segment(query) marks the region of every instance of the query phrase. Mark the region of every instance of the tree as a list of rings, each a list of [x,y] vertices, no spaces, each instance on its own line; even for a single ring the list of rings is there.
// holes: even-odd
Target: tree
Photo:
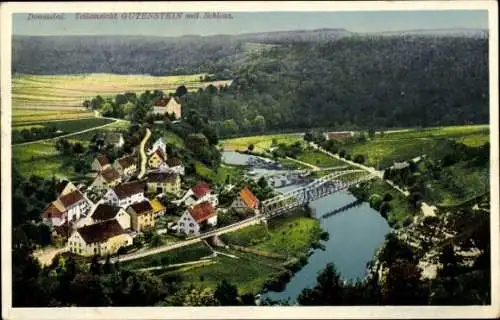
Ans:
[[[183,305],[191,307],[194,306],[215,306],[217,302],[214,296],[214,292],[209,288],[203,288],[205,289],[197,288],[191,288],[185,296],[184,300]]]
[[[175,96],[180,97],[185,95],[189,92],[188,91],[186,87],[187,86],[182,85],[178,87],[175,92]]]
[[[254,150],[254,144],[250,144],[247,149],[251,152]]]
[[[343,283],[335,267],[332,263],[329,263],[323,271],[318,275],[316,284],[313,289],[305,288],[297,299],[300,305],[313,305],[317,306],[334,305],[342,305],[343,301],[342,297],[343,293]]]
[[[266,123],[265,118],[261,115],[257,115],[253,121],[253,125],[256,131],[257,130],[259,132],[263,132],[265,129]]]
[[[72,149],[73,153],[80,154],[84,152],[84,149],[83,145],[79,142],[77,142],[73,145]]]
[[[346,154],[346,151],[343,149],[341,149],[338,154],[339,154],[339,157],[344,158]]]
[[[355,155],[353,161],[357,163],[363,164],[365,161],[365,157],[363,155],[359,154],[357,155]]]
[[[219,305],[224,306],[232,306],[239,305],[238,298],[238,291],[236,287],[225,280],[222,280],[217,286],[214,292],[213,296]]]
[[[304,138],[304,140],[310,142],[308,141],[313,141],[313,135],[310,133],[305,133]]]
[[[371,127],[368,131],[368,135],[370,139],[373,139],[375,135],[375,130],[372,128]]]

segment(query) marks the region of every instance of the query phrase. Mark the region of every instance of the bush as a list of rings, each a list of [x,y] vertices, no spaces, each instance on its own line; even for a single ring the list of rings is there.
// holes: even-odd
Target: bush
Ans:
[[[386,193],[383,198],[383,201],[388,202],[390,202],[393,198],[393,197],[390,193]]]
[[[363,155],[359,154],[354,156],[353,161],[357,163],[362,164],[365,162],[365,157]]]

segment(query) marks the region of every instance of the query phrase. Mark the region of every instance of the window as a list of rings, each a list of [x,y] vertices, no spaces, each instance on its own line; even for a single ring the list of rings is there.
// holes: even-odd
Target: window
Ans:
[[[190,227],[194,227],[194,224],[192,223],[189,224]]]
[[[180,226],[183,227],[184,227],[184,223],[180,223]]]
[[[190,234],[194,233],[194,231],[195,230],[191,229],[189,231]]]
[[[97,248],[94,248],[94,254],[98,253],[97,252]]]

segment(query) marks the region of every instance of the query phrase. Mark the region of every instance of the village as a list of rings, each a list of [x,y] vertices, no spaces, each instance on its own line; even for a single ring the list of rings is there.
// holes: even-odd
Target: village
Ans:
[[[251,211],[254,215],[258,209],[259,201],[248,187],[244,187],[229,208],[219,208],[218,196],[207,182],[201,181],[183,190],[182,181],[185,171],[182,161],[176,157],[167,157],[166,142],[160,137],[146,152],[141,152],[142,166],[136,155],[126,155],[110,163],[106,155],[97,155],[91,165],[96,178],[87,186],[81,183],[77,186],[69,180],[61,180],[56,188],[57,199],[48,204],[43,213],[42,221],[50,227],[54,245],[73,254],[87,257],[96,255],[101,257],[124,253],[134,246],[134,239],[148,231],[152,231],[158,234],[170,234],[181,239],[198,236],[203,232],[216,227],[218,211],[231,209]],[[155,103],[153,114],[173,113],[180,119],[181,106],[174,98],[168,99],[161,98]],[[167,217],[166,202],[173,204],[182,210],[180,217],[176,216]],[[110,136],[116,146],[123,144],[123,138]]]

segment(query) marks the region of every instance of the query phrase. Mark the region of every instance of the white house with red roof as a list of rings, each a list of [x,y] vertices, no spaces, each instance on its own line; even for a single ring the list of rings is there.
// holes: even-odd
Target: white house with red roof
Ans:
[[[187,235],[192,235],[192,236],[200,234],[201,225],[205,222],[209,225],[214,226],[217,224],[217,211],[210,201],[205,201],[188,208],[178,221],[177,226],[177,230],[179,233],[183,233]]]
[[[155,141],[151,149],[148,150],[148,155],[150,155],[154,153],[155,151],[159,150],[164,154],[166,155],[166,145],[162,138],[160,137],[159,139]]]
[[[247,209],[258,210],[260,204],[258,199],[251,191],[248,187],[249,186],[245,186],[240,192],[238,196],[233,202],[231,206],[232,208],[239,209]]]
[[[50,203],[44,211],[43,214],[43,222],[51,226],[59,226],[67,222],[77,220],[86,215],[93,203],[89,200],[77,189],[66,194],[62,195],[56,200]]]
[[[144,192],[144,184],[139,182],[135,181],[133,182],[123,183],[118,185],[113,188],[108,189],[106,193],[103,198],[105,202],[114,206],[125,208],[132,204],[143,201],[145,199]]]
[[[206,201],[209,201],[215,208],[218,204],[218,198],[216,194],[213,194],[210,185],[203,181],[190,188],[186,193],[181,199],[175,202],[175,203],[179,204],[184,203],[188,207],[190,207]]]

